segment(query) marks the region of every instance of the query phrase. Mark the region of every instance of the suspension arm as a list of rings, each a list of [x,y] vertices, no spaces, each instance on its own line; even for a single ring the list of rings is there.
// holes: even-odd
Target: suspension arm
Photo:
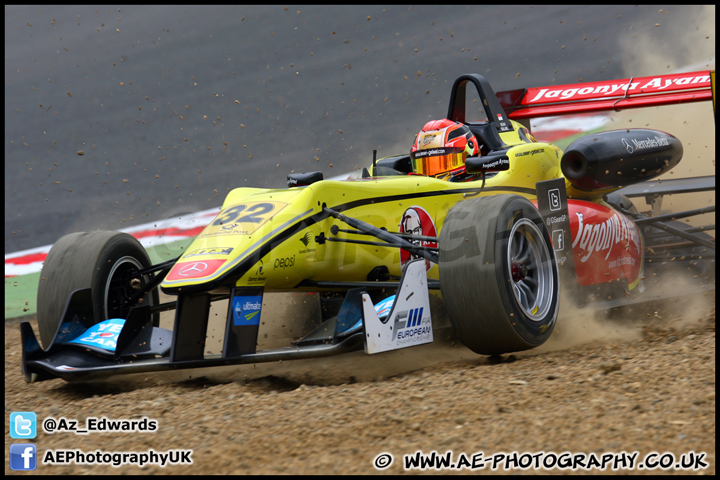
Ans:
[[[345,216],[327,207],[323,207],[323,210],[331,216],[343,222],[360,231],[374,236],[377,238],[386,242],[391,246],[401,248],[415,255],[435,263],[438,263],[438,255],[430,252],[424,247],[418,246],[385,230],[383,230],[360,220]]]

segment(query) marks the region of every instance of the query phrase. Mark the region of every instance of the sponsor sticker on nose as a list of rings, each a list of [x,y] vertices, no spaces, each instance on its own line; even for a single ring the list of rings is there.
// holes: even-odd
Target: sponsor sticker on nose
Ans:
[[[166,280],[181,280],[211,276],[226,260],[205,260],[203,261],[195,261],[176,263],[166,278]]]

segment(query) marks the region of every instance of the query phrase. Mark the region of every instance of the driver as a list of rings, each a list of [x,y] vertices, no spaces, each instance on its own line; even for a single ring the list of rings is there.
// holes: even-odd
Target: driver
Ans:
[[[480,154],[480,146],[475,136],[466,125],[459,122],[446,119],[428,121],[415,139],[411,149],[411,160],[413,173],[453,181],[461,181],[473,178],[465,173],[465,159],[469,156],[474,156]]]

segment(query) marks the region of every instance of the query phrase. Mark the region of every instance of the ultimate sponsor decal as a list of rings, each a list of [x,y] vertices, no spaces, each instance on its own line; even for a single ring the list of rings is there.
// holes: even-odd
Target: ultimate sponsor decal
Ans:
[[[437,237],[437,232],[433,220],[426,210],[419,206],[413,206],[405,210],[402,216],[399,227],[399,232],[407,234],[433,237]],[[413,254],[403,249],[400,249],[400,259],[402,265],[413,259],[422,258]],[[418,246],[433,248],[437,249],[437,242],[415,239],[411,239],[410,242]],[[426,270],[429,270],[433,264],[426,260]]]
[[[259,325],[262,306],[262,295],[254,295],[252,296],[237,296],[233,298],[234,325],[238,326],[253,325]]]

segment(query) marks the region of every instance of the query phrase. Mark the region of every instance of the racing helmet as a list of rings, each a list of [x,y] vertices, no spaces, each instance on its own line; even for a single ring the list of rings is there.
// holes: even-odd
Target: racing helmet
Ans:
[[[480,150],[477,139],[467,126],[459,122],[447,119],[428,121],[415,138],[411,150],[411,161],[414,173],[439,178],[443,178],[449,175],[453,176],[465,172],[465,158],[479,154]]]

